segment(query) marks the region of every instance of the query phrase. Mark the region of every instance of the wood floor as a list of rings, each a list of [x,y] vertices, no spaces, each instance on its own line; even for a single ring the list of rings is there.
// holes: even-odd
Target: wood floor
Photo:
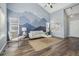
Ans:
[[[18,47],[18,42],[12,42],[8,43],[6,47],[5,48],[4,53],[3,51],[3,56],[79,56],[79,38],[72,38],[62,39],[56,38],[54,39],[63,40],[61,42],[51,47],[44,49],[40,51],[35,51],[31,46],[30,44],[29,46],[28,40],[20,41],[19,45]],[[25,39],[26,39],[26,38],[25,37]],[[52,37],[52,39],[53,39],[53,38]]]

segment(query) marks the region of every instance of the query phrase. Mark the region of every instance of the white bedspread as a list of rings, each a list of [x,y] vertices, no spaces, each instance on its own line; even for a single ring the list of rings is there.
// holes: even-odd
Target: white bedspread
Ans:
[[[40,31],[30,31],[29,36],[29,38],[35,38],[44,37],[48,36],[44,33],[46,32]]]

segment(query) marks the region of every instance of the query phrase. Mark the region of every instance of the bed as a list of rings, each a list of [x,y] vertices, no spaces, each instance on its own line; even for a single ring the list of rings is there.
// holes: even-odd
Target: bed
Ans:
[[[29,38],[31,39],[35,38],[46,37],[48,35],[44,34],[46,33],[41,30],[37,31],[30,31],[29,34]]]

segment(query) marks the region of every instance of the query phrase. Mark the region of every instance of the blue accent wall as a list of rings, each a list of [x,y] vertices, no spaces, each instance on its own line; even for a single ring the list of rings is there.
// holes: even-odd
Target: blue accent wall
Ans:
[[[9,3],[11,4],[7,4],[8,8],[8,18],[11,17],[19,17],[20,23],[20,30],[19,31],[21,36],[22,32],[22,29],[21,31],[22,27],[27,27],[27,31],[30,32],[28,31],[41,30],[45,31],[46,27],[46,22],[49,22],[50,16],[48,12],[46,11],[40,6],[36,3],[18,3],[20,4],[13,3]]]
[[[47,20],[44,18],[40,18],[37,16],[29,12],[25,12],[21,17],[20,15],[20,30],[22,27],[26,27],[27,28],[27,32],[34,31],[35,30],[41,30],[45,31],[46,25]],[[39,29],[37,29],[37,28],[38,28]],[[40,29],[40,28],[41,28],[42,29]],[[21,30],[20,31],[21,33]]]
[[[18,35],[22,35],[22,29],[21,31],[22,27],[26,27],[27,29],[28,34],[31,30],[32,31],[41,30],[46,31],[45,28],[46,30],[46,25],[47,19],[43,18],[41,18],[30,12],[18,13],[17,11],[17,13],[9,9],[8,10],[9,13],[8,18],[11,17],[19,17],[20,24],[19,25],[20,27],[19,32],[20,34]]]

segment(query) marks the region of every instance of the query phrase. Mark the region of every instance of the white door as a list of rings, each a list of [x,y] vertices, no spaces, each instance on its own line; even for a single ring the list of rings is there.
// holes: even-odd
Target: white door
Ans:
[[[18,17],[9,17],[9,34],[10,40],[14,40],[14,38],[18,37],[19,31],[19,21]]]
[[[69,28],[69,36],[74,37],[79,37],[79,20],[74,20],[70,21],[69,25],[70,23]]]

